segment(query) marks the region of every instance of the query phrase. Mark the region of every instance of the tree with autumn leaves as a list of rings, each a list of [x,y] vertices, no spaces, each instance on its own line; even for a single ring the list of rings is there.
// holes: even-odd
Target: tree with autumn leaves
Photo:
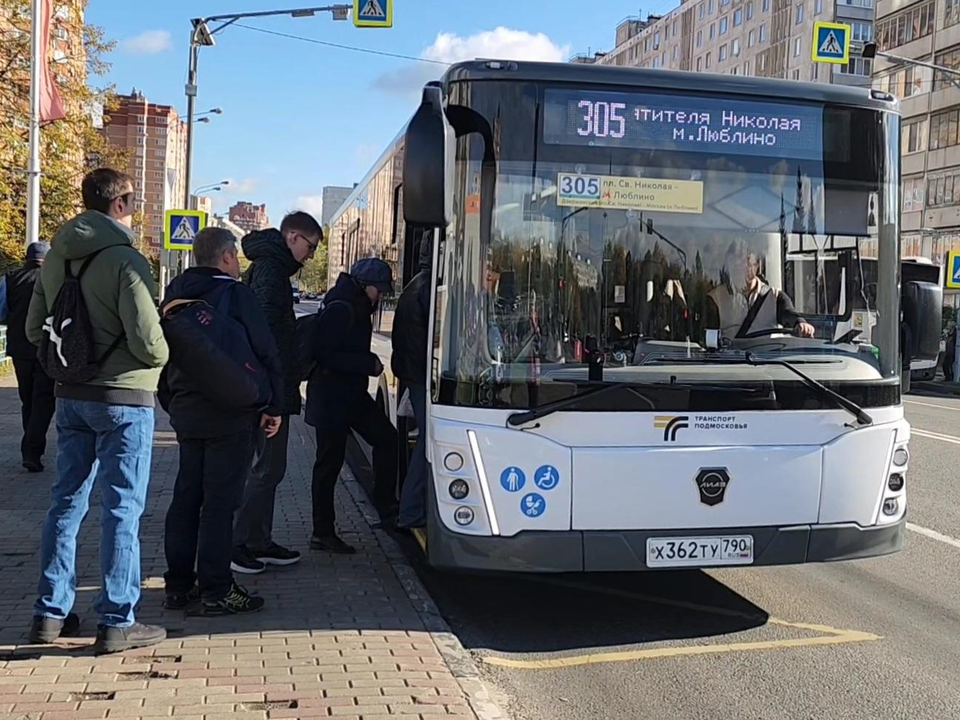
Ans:
[[[109,68],[105,58],[115,44],[106,40],[101,29],[84,22],[84,11],[88,0],[73,0],[59,3],[52,26],[56,41],[51,48],[51,71],[61,93],[67,117],[44,125],[41,131],[41,169],[40,238],[49,240],[63,223],[76,214],[81,207],[80,184],[83,176],[90,167],[104,165],[125,168],[126,160],[117,149],[110,147],[94,123],[94,115],[108,114],[112,106],[110,90],[90,87],[87,79],[102,78]],[[0,0],[0,274],[19,263],[23,256],[26,227],[25,219],[27,179],[25,172],[29,149],[30,42],[31,23],[30,0]]]

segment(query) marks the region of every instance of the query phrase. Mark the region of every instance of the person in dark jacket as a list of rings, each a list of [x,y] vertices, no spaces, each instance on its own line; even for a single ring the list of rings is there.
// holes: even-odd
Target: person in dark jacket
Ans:
[[[179,443],[179,470],[165,524],[166,606],[170,609],[185,609],[199,599],[205,615],[229,615],[255,612],[263,608],[264,599],[252,596],[235,583],[230,569],[233,551],[233,518],[242,496],[256,445],[255,434],[261,427],[266,438],[276,437],[282,422],[283,370],[273,337],[256,295],[239,281],[240,267],[236,239],[224,228],[206,228],[195,237],[193,251],[197,265],[173,280],[167,290],[162,311],[178,300],[191,299],[203,300],[214,307],[225,307],[227,313],[245,329],[252,350],[269,376],[272,400],[267,406],[242,412],[219,407],[202,394],[204,379],[192,376],[190,367],[179,367],[171,360],[161,381],[162,397]]]
[[[336,534],[334,494],[336,482],[343,464],[347,439],[352,430],[372,446],[375,478],[374,501],[383,519],[389,516],[396,502],[397,436],[393,425],[367,391],[369,379],[381,375],[383,367],[378,357],[371,351],[372,316],[380,295],[392,293],[392,270],[382,260],[367,258],[357,262],[348,274],[342,273],[333,287],[325,296],[315,333],[317,340],[315,356],[317,364],[309,380],[307,392],[306,422],[317,429],[317,455],[313,473],[312,493],[314,529],[310,544],[311,549],[347,554],[355,551]]]
[[[427,467],[425,451],[426,432],[427,360],[432,261],[432,243],[426,239],[421,244],[419,262],[420,270],[403,291],[397,305],[393,323],[391,368],[409,393],[418,431],[418,437],[406,478],[402,487],[398,526],[406,529],[425,526]]]
[[[286,472],[290,417],[301,413],[300,372],[293,293],[290,278],[299,272],[304,262],[313,257],[323,237],[322,228],[312,216],[303,212],[295,212],[285,217],[279,230],[270,229],[249,234],[242,241],[243,253],[252,262],[243,279],[259,300],[273,334],[284,372],[284,394],[281,406],[283,419],[278,433],[271,438],[258,433],[252,470],[246,488],[242,505],[235,521],[233,571],[245,574],[255,574],[263,571],[266,565],[290,565],[300,561],[300,553],[283,547],[274,542],[272,536],[276,490]]]
[[[23,434],[21,445],[22,466],[29,472],[38,473],[44,470],[42,459],[46,449],[46,436],[55,411],[54,381],[46,375],[37,356],[37,347],[30,342],[26,334],[26,319],[35,284],[50,246],[44,242],[34,242],[28,247],[24,267],[5,276],[0,287],[0,323],[7,324],[7,354],[12,359],[17,380],[21,407]]]

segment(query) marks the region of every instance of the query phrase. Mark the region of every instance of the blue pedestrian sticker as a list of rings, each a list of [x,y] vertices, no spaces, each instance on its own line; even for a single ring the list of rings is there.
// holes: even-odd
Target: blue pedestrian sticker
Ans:
[[[546,501],[539,493],[529,493],[521,500],[521,510],[525,516],[536,518],[542,516],[546,509]]]
[[[560,480],[560,476],[558,470],[554,467],[550,465],[545,465],[537,468],[534,478],[534,482],[539,489],[546,491],[556,488]]]
[[[508,492],[514,493],[522,490],[526,482],[525,474],[520,468],[513,466],[506,468],[501,474],[500,478],[501,486]]]

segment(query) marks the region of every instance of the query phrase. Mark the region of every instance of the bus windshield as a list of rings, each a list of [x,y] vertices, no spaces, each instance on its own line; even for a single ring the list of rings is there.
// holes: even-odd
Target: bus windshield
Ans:
[[[886,253],[894,259],[889,284],[896,286],[896,203],[889,200],[896,183],[896,116],[872,110],[763,99],[538,85],[464,82],[456,85],[450,101],[469,107],[478,131],[462,133],[457,150],[456,220],[447,233],[438,292],[435,358],[440,402],[498,407],[533,407],[578,393],[595,382],[701,388],[757,384],[770,389],[797,381],[786,369],[745,363],[749,355],[797,362],[817,380],[854,386],[880,383],[896,374],[897,336],[895,303],[879,308],[875,286],[872,308],[885,326],[866,340],[850,327],[850,316],[866,292],[860,267]]]

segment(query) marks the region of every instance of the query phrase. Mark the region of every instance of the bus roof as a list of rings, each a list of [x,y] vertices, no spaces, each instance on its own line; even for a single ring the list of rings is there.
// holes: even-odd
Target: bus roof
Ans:
[[[468,80],[485,81],[522,81],[572,83],[615,87],[633,86],[644,89],[683,90],[708,94],[760,96],[813,101],[891,111],[897,111],[900,105],[893,97],[884,94],[874,95],[870,89],[830,84],[705,73],[569,63],[549,63],[497,60],[475,60],[455,64],[448,69],[442,80],[444,87],[453,82]]]

